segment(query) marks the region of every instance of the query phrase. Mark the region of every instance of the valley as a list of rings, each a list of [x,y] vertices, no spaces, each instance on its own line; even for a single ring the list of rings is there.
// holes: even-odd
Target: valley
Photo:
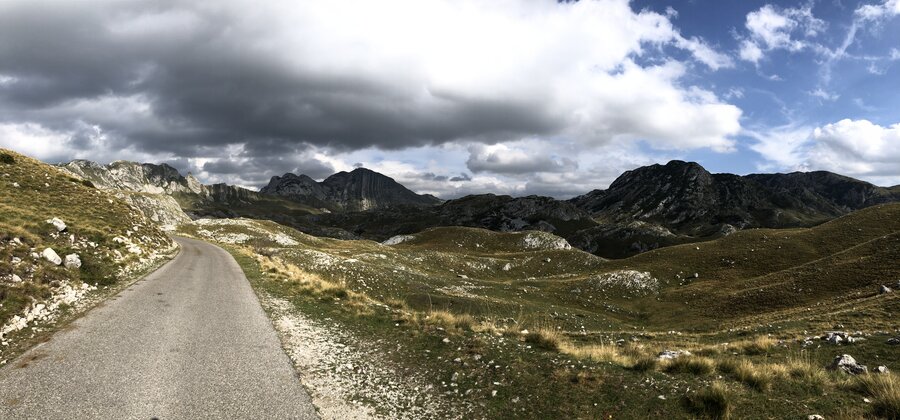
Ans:
[[[707,173],[700,165],[676,161],[623,173],[609,188],[571,199],[477,195],[444,201],[416,194],[382,174],[360,169],[318,182],[302,176],[275,177],[261,192],[223,184],[205,185],[164,165],[117,162],[106,166],[80,160],[54,167],[4,149],[3,180],[3,292],[4,356],[10,360],[93,305],[56,302],[53,296],[75,290],[97,303],[174,255],[175,245],[169,234],[221,245],[240,264],[321,418],[504,418],[508,417],[627,418],[777,418],[822,415],[827,418],[894,417],[900,401],[893,369],[900,369],[900,331],[893,320],[900,303],[900,208],[896,191],[828,173],[739,176]],[[59,255],[77,254],[83,265],[56,264],[40,252],[48,246]],[[34,315],[52,306],[60,315]],[[67,225],[61,231],[52,218]]]

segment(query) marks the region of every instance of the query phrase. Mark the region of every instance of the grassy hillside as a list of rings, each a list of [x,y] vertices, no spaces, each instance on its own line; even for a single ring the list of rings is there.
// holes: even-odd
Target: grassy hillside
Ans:
[[[33,327],[56,319],[59,314],[77,306],[97,288],[103,289],[135,276],[173,251],[175,244],[149,220],[136,210],[107,192],[97,190],[89,184],[68,176],[54,167],[8,150],[0,149],[0,328],[5,344],[13,341]],[[58,263],[47,258],[49,248],[63,261]],[[55,226],[48,221],[57,218],[66,226]],[[76,255],[81,264],[74,263]]]
[[[900,308],[897,292],[878,294],[878,285],[897,286],[900,272],[900,203],[869,208],[809,229],[742,231],[715,241],[669,247],[622,260],[606,260],[558,245],[552,235],[529,233],[505,234],[470,228],[440,228],[390,240],[391,246],[369,241],[343,241],[311,237],[273,223],[246,220],[204,221],[185,227],[188,234],[232,245],[247,271],[257,271],[257,289],[291,301],[299,310],[381,344],[400,369],[409,369],[435,378],[434,387],[473,416],[543,418],[557,416],[576,418],[716,417],[755,418],[796,418],[819,413],[827,418],[894,417],[900,407],[900,389],[893,374],[857,378],[824,369],[833,358],[847,352],[872,369],[877,365],[900,370],[900,355],[886,340],[900,333],[893,316]],[[832,344],[818,337],[836,329],[855,337],[852,344]],[[670,361],[656,358],[664,350],[688,350],[694,354]]]

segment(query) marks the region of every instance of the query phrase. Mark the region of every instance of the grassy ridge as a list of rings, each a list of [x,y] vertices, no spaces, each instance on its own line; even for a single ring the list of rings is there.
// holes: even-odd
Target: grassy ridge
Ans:
[[[27,309],[47,300],[68,286],[79,288],[81,284],[108,286],[133,275],[162,258],[162,254],[173,249],[174,243],[150,221],[137,211],[110,194],[93,188],[90,184],[68,176],[54,167],[8,150],[0,149],[0,327]],[[69,268],[52,264],[41,257],[35,258],[34,253],[40,254],[47,248],[51,248],[61,257],[71,254],[79,255],[81,268]],[[68,227],[64,232],[60,232],[46,220],[60,217]],[[14,283],[13,275],[22,280]]]

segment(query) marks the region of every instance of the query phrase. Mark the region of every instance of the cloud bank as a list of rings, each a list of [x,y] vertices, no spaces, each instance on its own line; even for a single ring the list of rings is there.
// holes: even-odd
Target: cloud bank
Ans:
[[[299,171],[318,177],[348,165],[340,156],[364,150],[404,150],[458,145],[472,152],[459,160],[476,174],[508,174],[529,168],[537,173],[556,173],[576,167],[570,159],[523,157],[505,145],[530,138],[545,142],[545,149],[564,143],[588,152],[616,142],[642,141],[658,150],[680,151],[706,148],[721,152],[733,150],[742,112],[710,91],[687,83],[687,71],[712,71],[733,66],[733,60],[700,38],[682,35],[669,14],[633,10],[627,0],[556,1],[502,0],[493,2],[441,0],[254,2],[248,0],[147,2],[100,0],[87,7],[71,1],[30,0],[0,2],[0,143],[52,161],[80,157],[100,160],[118,158],[172,162],[209,180],[257,186],[277,171]]]

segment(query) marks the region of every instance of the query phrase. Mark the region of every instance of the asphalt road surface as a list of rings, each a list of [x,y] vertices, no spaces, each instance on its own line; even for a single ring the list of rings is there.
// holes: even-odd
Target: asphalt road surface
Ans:
[[[221,419],[252,418],[256,419],[317,418],[314,407],[283,350],[275,332],[239,266],[226,251],[204,242],[178,238],[182,250],[174,260],[91,311],[43,343],[0,369],[0,419]]]

